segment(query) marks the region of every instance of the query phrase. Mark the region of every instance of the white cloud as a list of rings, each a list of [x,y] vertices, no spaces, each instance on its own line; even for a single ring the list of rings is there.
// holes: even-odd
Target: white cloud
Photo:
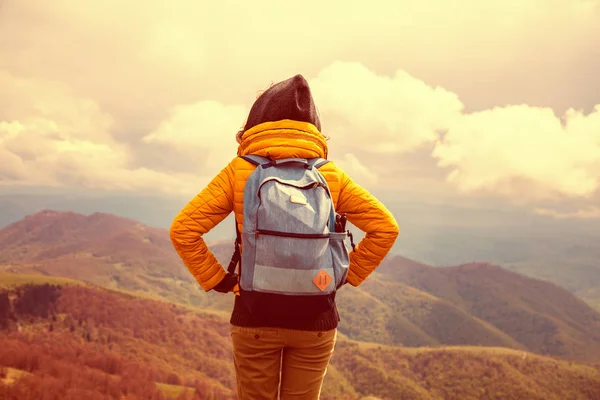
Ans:
[[[78,97],[64,86],[41,80],[17,78],[0,70],[0,85],[8,96],[2,98],[0,116],[0,184],[20,184],[50,186],[76,185],[91,188],[138,190],[150,190],[159,187],[162,191],[191,193],[198,178],[181,174],[172,176],[160,173],[147,168],[130,168],[131,152],[127,146],[115,140],[110,133],[112,120],[91,100]]]
[[[465,114],[463,105],[456,94],[439,87],[433,87],[401,70],[390,77],[377,74],[358,63],[335,62],[309,81],[324,123],[324,133],[343,143],[347,150],[339,160],[340,165],[373,187],[383,178],[387,183],[395,173],[393,167],[380,165],[365,167],[363,159],[380,159],[389,164],[412,152],[434,145],[432,156],[442,168],[449,170],[448,182],[464,193],[488,192],[529,201],[552,198],[560,195],[586,197],[598,190],[598,167],[600,163],[600,106],[590,115],[570,109],[561,120],[551,109],[524,105],[501,107]],[[157,147],[157,153],[168,147],[165,157],[180,157],[186,161],[173,170],[162,172],[150,162],[134,166],[135,147],[116,140],[111,134],[113,120],[93,100],[79,97],[66,86],[47,81],[18,78],[3,72],[0,79],[13,102],[0,102],[5,106],[0,115],[0,144],[5,156],[1,165],[4,183],[25,179],[34,184],[75,184],[91,187],[139,189],[157,187],[166,192],[196,190],[198,183],[217,173],[235,154],[237,146],[234,135],[244,122],[249,108],[241,105],[228,105],[215,101],[201,101],[172,108],[165,119],[139,143]],[[448,130],[439,141],[440,130]]]
[[[310,83],[316,103],[323,120],[323,132],[349,143],[357,149],[369,150],[373,152],[398,154],[414,150],[423,144],[435,140],[436,130],[445,128],[454,117],[462,110],[463,106],[455,94],[438,87],[434,88],[398,69],[393,78],[377,74],[358,63],[335,62],[318,74]]]
[[[250,108],[239,105],[230,106],[214,101],[201,101],[193,104],[177,106],[169,113],[169,117],[158,126],[156,130],[143,138],[142,142],[165,148],[172,148],[176,154],[188,160],[180,166],[180,172],[201,172],[205,175],[213,175],[219,172],[237,153],[237,143],[235,139],[235,134],[244,124]],[[336,163],[352,176],[368,185],[377,185],[377,172],[370,168],[365,167],[353,153],[345,153],[340,159],[334,159]]]
[[[560,195],[586,197],[598,190],[598,167],[600,163],[600,106],[590,115],[570,109],[561,120],[549,108],[538,108],[525,105],[500,107],[466,114],[456,94],[438,87],[434,88],[400,70],[392,78],[379,75],[357,63],[335,62],[310,81],[324,124],[324,133],[333,137],[346,148],[338,162],[343,168],[373,186],[394,176],[393,162],[413,152],[435,145],[431,154],[439,166],[449,171],[448,182],[464,193],[494,193],[527,201],[554,198]],[[5,183],[26,177],[31,183],[57,185],[63,183],[89,186],[137,189],[158,186],[165,191],[192,191],[191,176],[196,185],[217,173],[235,154],[237,146],[234,135],[244,122],[249,108],[241,105],[228,105],[215,101],[202,101],[174,107],[155,130],[143,137],[140,144],[155,146],[156,155],[181,158],[184,162],[169,171],[159,171],[158,162],[133,165],[135,144],[130,146],[116,140],[111,134],[112,118],[101,110],[94,101],[78,97],[66,87],[45,81],[16,78],[5,73],[0,76],[15,102],[7,103],[0,116],[0,143],[5,154],[3,178]],[[373,160],[385,160],[386,165],[373,165]],[[440,130],[448,131],[438,140]],[[367,168],[362,160],[371,159]]]
[[[189,156],[190,161],[183,167],[194,173],[215,174],[236,155],[237,150],[236,133],[243,125],[248,112],[246,108],[238,105],[230,106],[214,101],[201,101],[193,104],[176,106],[170,113],[169,117],[158,126],[156,130],[143,138],[143,142],[160,146],[171,146],[180,154]]]
[[[531,201],[556,198],[562,196],[586,197],[595,193],[599,186],[600,146],[600,105],[588,116],[571,108],[561,119],[550,109],[521,105],[513,105],[469,113],[463,111],[463,105],[456,94],[437,87],[433,88],[402,70],[389,77],[376,74],[360,64],[336,62],[320,73],[311,83],[326,133],[345,143],[351,153],[395,154],[399,163],[405,153],[435,145],[431,155],[438,162],[438,166],[449,170],[447,181],[465,194],[486,192],[508,197],[520,197],[519,201]],[[396,172],[391,166],[386,174],[392,175]]]
[[[372,186],[377,185],[379,176],[373,170],[367,167],[353,154],[347,153],[340,159],[336,159],[335,162],[342,170],[363,186]]]
[[[569,110],[562,120],[549,109],[521,105],[503,107],[462,115],[453,121],[446,135],[437,144],[432,156],[439,160],[439,166],[451,169],[447,180],[464,192],[489,191],[508,196],[517,196],[535,199],[550,198],[560,195],[590,197],[598,188],[600,174],[598,168],[600,164],[600,105],[593,113],[586,115],[574,110]]]

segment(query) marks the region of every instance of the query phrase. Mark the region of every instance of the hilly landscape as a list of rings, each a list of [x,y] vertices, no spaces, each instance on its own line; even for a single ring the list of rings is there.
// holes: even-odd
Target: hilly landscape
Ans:
[[[146,299],[80,282],[49,277],[2,273],[0,292],[0,398],[33,399],[177,399],[236,399],[235,384],[228,324],[225,319],[161,301]],[[489,347],[406,348],[356,342],[341,335],[325,380],[322,399],[513,399],[600,399],[600,366],[559,360],[520,351]]]
[[[41,390],[51,382],[45,378],[53,375],[58,386],[67,387],[73,382],[104,382],[104,390],[90,385],[89,392],[137,390],[144,399],[170,397],[194,395],[204,398],[235,398],[228,328],[233,294],[204,293],[178,258],[164,229],[150,227],[134,220],[103,213],[81,214],[63,211],[42,210],[0,229],[0,285],[6,292],[3,330],[1,348],[12,349],[10,355],[39,352],[44,362],[21,361],[7,362],[11,357],[3,356],[5,390]],[[447,267],[433,267],[391,254],[370,278],[357,288],[345,286],[338,294],[340,340],[324,392],[331,398],[356,398],[373,395],[383,399],[492,398],[595,398],[600,360],[600,313],[565,289],[548,282],[533,279],[484,262]],[[64,385],[59,380],[80,372],[81,364],[106,353],[132,368],[87,370],[91,375],[68,378]],[[30,304],[26,293],[35,293],[36,287],[48,294],[47,307],[24,312],[20,304]],[[209,246],[224,266],[234,250],[231,242],[214,242]],[[138,389],[124,389],[136,371],[143,375]],[[71,348],[79,356],[65,359],[54,348]],[[64,367],[64,372],[49,373],[55,363]],[[153,366],[151,371],[138,365]]]
[[[530,210],[517,207],[510,208],[494,207],[490,203],[486,209],[479,205],[460,206],[442,203],[410,200],[410,192],[397,192],[391,193],[378,193],[383,201],[397,217],[402,229],[401,240],[396,241],[392,253],[403,255],[430,265],[441,266],[459,265],[477,260],[488,261],[533,278],[546,280],[565,288],[590,304],[600,310],[600,247],[596,245],[600,240],[600,227],[597,220],[575,219],[559,219],[544,215],[533,214]],[[93,192],[81,190],[19,188],[19,194],[14,193],[14,189],[4,189],[0,186],[0,229],[40,210],[49,209],[87,214],[98,212],[134,219],[146,225],[168,228],[174,216],[187,199],[155,194],[141,194],[105,192]],[[208,240],[234,240],[231,216],[207,235]],[[361,232],[355,229],[355,234],[360,237]]]
[[[547,282],[526,277],[499,267],[483,263],[443,268],[427,266],[399,256],[390,255],[371,277],[358,288],[346,286],[338,294],[338,304],[342,318],[339,330],[351,339],[390,345],[412,346],[471,345],[498,346],[583,361],[596,362],[600,360],[600,314],[566,290]],[[204,293],[178,258],[171,244],[166,230],[147,226],[134,220],[103,213],[83,214],[45,210],[24,218],[0,230],[0,271],[71,278],[111,289],[122,290],[142,296],[213,311],[226,318],[232,307],[233,297],[214,292]],[[211,249],[223,265],[227,265],[233,249],[233,243],[212,243]]]
[[[180,303],[217,309],[229,309],[232,300],[212,293],[204,293],[181,262],[172,245],[166,230],[147,226],[134,220],[103,213],[94,213],[87,215],[71,212],[61,212],[50,210],[42,210],[0,230],[0,270],[66,277],[96,284],[104,287],[125,290],[142,295],[161,298]],[[230,250],[222,246],[217,249],[220,258],[226,250],[231,257],[232,245]]]
[[[597,360],[600,353],[600,314],[586,303],[557,285],[543,281],[526,277],[497,266],[484,263],[474,263],[451,267],[431,267],[397,256],[392,256],[385,260],[377,271],[378,280],[405,284],[428,293],[439,299],[443,299],[477,318],[484,320],[509,335],[530,350],[542,354],[549,354],[569,358]]]

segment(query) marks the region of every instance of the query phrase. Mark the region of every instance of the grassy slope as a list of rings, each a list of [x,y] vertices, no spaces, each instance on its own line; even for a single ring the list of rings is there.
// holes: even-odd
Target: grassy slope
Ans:
[[[174,385],[162,383],[156,383],[157,388],[168,398],[173,399],[180,395],[182,392],[189,391],[193,390],[184,386],[178,385]],[[13,368],[5,368],[5,377],[3,378],[0,377],[0,384],[12,385],[20,378],[26,376],[31,376],[32,374],[28,372],[21,370]],[[0,366],[2,365],[0,362]]]
[[[191,389],[184,386],[178,385],[174,385],[162,383],[156,383],[157,386],[166,397],[170,398],[174,398],[178,397],[181,393],[185,392],[186,390],[191,391]]]
[[[463,310],[449,302],[438,298],[403,284],[374,278],[368,280],[359,288],[345,287],[338,294],[338,307],[343,318],[339,329],[353,339],[408,346],[474,344],[520,348],[524,348],[521,344],[493,326],[468,314]]]
[[[37,274],[17,274],[0,271],[0,288],[8,288],[20,286],[26,284],[42,284],[47,283],[59,285],[85,285],[85,283],[68,278],[48,276]]]
[[[20,377],[31,375],[30,373],[17,369],[4,367],[3,373],[1,374],[5,377],[0,377],[0,384],[11,384],[18,380]],[[2,368],[1,365],[2,365],[0,362],[0,368]]]
[[[504,348],[448,347],[441,349],[402,349],[370,344],[346,342],[339,346],[334,362],[340,372],[350,376],[350,380],[360,387],[371,388],[367,391],[359,391],[360,395],[372,394],[381,398],[440,399],[545,399],[590,399],[600,395],[600,371],[594,366],[576,364]]]

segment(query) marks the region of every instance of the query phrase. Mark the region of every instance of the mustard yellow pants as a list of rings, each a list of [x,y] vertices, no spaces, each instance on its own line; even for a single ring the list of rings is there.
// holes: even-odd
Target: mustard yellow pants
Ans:
[[[239,400],[286,400],[290,399],[299,400],[315,400],[319,399],[322,384],[337,338],[337,329],[326,331],[307,331],[278,328],[254,328],[240,327],[231,325],[231,332],[234,361],[237,379],[238,396]]]

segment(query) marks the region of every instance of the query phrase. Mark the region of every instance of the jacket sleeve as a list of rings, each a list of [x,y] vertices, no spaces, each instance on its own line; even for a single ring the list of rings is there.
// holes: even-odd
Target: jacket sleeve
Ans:
[[[234,172],[230,162],[210,183],[177,214],[170,228],[170,237],[174,247],[185,265],[205,292],[209,291],[223,279],[226,273],[214,255],[208,248],[204,241],[203,236],[229,215],[233,209],[233,192]]]
[[[388,209],[377,199],[366,190],[356,183],[344,172],[340,170],[341,177],[340,184],[340,191],[337,208],[337,213],[346,213],[348,221],[364,232],[365,236],[356,246],[355,250],[350,252],[350,263],[347,281],[354,286],[358,286],[377,268],[394,244],[399,232],[399,227],[394,217]]]

